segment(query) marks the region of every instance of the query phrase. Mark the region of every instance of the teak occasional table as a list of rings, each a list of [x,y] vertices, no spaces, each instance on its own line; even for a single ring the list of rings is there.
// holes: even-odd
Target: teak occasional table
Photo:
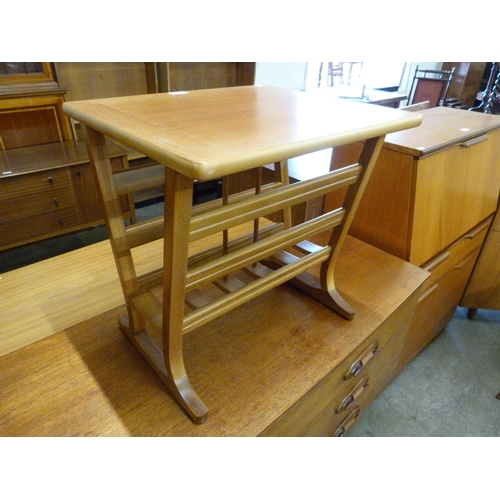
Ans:
[[[343,241],[386,134],[420,125],[421,115],[349,102],[327,96],[264,86],[249,86],[184,92],[155,94],[64,103],[64,112],[86,126],[88,148],[104,204],[108,230],[129,314],[120,320],[120,326],[144,355],[191,418],[198,423],[206,421],[208,410],[188,379],[183,360],[183,335],[290,279],[322,303],[348,319],[353,319],[354,309],[343,300],[335,287],[334,269]],[[356,141],[365,141],[359,161],[316,178],[294,184],[288,184],[287,160],[304,154]],[[165,216],[125,227],[119,200],[119,195],[161,184],[165,187]],[[230,197],[225,192],[221,200],[192,208],[193,182],[220,179],[250,169],[256,169],[256,189]],[[348,190],[343,206],[296,226],[290,224],[290,207],[339,188]],[[159,162],[159,166],[112,172],[107,152],[105,136],[138,151]],[[133,260],[133,248],[164,237],[164,267],[155,272],[139,276]],[[262,187],[259,174],[260,166],[275,164],[276,182]],[[311,236],[331,229],[328,246],[317,246],[308,241]],[[317,265],[321,266],[319,281],[306,272]],[[266,215],[281,213],[281,222],[270,223]]]

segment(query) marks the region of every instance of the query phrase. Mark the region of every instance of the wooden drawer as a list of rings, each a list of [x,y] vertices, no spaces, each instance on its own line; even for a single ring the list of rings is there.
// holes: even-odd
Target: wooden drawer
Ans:
[[[68,229],[79,226],[80,221],[76,207],[70,207],[53,212],[37,215],[32,217],[19,219],[4,223],[0,223],[0,247],[10,245],[11,242],[28,241],[41,235],[61,233]]]
[[[427,270],[431,271],[431,275],[426,281],[410,326],[400,362],[401,368],[410,362],[451,320],[456,310],[478,256],[485,236],[488,223],[479,226],[476,236],[472,238],[462,238],[439,256],[428,264]]]
[[[394,378],[400,371],[398,363],[410,323],[409,320],[381,351],[366,368],[365,372],[350,383],[340,395],[336,398],[304,429],[298,434],[302,436],[310,436],[339,437],[347,435],[349,429],[356,421],[366,408],[375,398]]]
[[[492,219],[492,215],[469,231],[446,249],[424,264],[421,267],[431,273],[429,277],[424,284],[422,288],[422,294],[444,275],[454,268],[457,264],[474,250],[482,245],[487,233]]]
[[[58,212],[71,208],[75,208],[75,200],[72,189],[67,187],[65,188],[56,188],[32,194],[21,196],[15,200],[10,199],[6,200],[0,199],[0,204],[1,224],[15,221],[28,219],[34,216],[50,212]]]
[[[369,369],[379,357],[381,353],[396,333],[400,331],[409,321],[418,297],[415,292],[367,339],[362,343],[334,370],[262,433],[263,436],[292,436],[299,435],[311,422],[315,415],[318,415],[331,405],[333,401],[337,401],[351,390],[358,382],[364,378]]]
[[[4,177],[0,178],[0,201],[10,201],[15,200],[16,204],[24,197],[33,194],[45,192],[52,192],[57,189],[66,188],[71,188],[71,182],[69,173],[67,168],[52,169],[27,175],[23,175],[8,177]]]

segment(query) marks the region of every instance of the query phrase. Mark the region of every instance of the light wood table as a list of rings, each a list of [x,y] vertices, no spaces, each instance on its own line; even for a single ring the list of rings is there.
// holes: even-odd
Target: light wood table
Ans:
[[[351,220],[384,140],[385,134],[419,125],[422,117],[416,114],[340,101],[329,97],[272,87],[251,86],[105,99],[64,103],[65,113],[86,125],[89,155],[94,166],[104,203],[108,228],[128,311],[127,317],[121,319],[121,327],[144,355],[191,418],[198,423],[206,421],[208,410],[190,383],[184,364],[183,335],[209,322],[284,282],[297,277],[296,283],[318,300],[347,318],[352,318],[355,311],[341,296],[335,288],[334,268]],[[271,189],[263,189],[257,178],[255,191],[249,196],[230,201],[225,195],[221,206],[192,211],[193,182],[220,178],[271,163],[276,165],[276,180]],[[365,141],[358,162],[311,180],[289,185],[286,159],[354,141]],[[117,197],[135,190],[147,188],[159,183],[165,184],[165,218],[125,227]],[[298,226],[290,226],[290,206],[346,186],[348,193],[343,206]],[[161,163],[160,167],[113,173],[108,158],[105,135]],[[164,236],[164,267],[157,272],[137,277],[130,249]],[[189,242],[220,233],[220,245],[188,259]],[[230,229],[254,219],[254,232],[245,237],[231,238]],[[329,244],[324,246],[309,244],[308,237],[333,228]],[[260,219],[276,211],[283,213],[283,223],[261,226]],[[161,349],[151,338],[147,329],[161,332]],[[305,272],[318,265],[322,266],[319,280]]]

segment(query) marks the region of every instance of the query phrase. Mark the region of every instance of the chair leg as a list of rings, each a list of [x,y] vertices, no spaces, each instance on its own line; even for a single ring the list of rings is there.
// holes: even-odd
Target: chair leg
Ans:
[[[477,312],[477,308],[469,308],[467,314],[467,318],[472,320]]]

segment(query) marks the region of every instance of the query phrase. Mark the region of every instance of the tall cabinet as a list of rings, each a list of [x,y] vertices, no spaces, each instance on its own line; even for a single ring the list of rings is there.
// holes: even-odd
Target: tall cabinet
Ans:
[[[404,366],[428,344],[451,320],[463,293],[497,207],[500,184],[500,117],[449,108],[440,107],[423,111],[423,123],[418,128],[388,135],[352,225],[350,234],[358,238],[429,271],[431,275],[426,281],[402,352],[400,364]],[[350,151],[335,151],[339,155],[348,155]],[[327,198],[325,204],[336,202]]]
[[[0,251],[104,223],[103,212],[84,143],[84,131],[80,124],[70,120],[62,110],[62,103],[68,101],[172,91],[254,84],[255,63],[243,62],[186,63],[182,62],[81,62],[36,63],[0,63]],[[150,159],[119,144],[114,144],[112,162],[116,169],[144,166],[153,163]],[[145,192],[136,199],[128,196],[121,201],[125,218],[135,220],[134,202],[164,194]]]

